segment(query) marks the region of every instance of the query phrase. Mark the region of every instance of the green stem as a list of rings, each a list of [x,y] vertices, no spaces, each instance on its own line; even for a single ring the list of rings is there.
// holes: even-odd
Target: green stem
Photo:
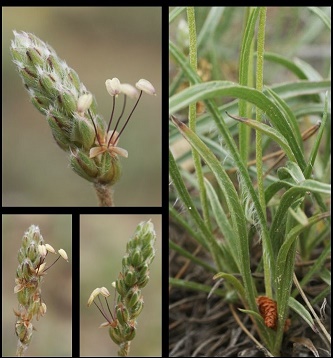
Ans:
[[[253,43],[255,25],[259,10],[258,8],[254,8],[248,7],[246,11],[245,21],[240,54],[239,84],[251,87],[253,86],[253,60],[254,56]],[[250,128],[242,123],[238,124],[239,130],[239,148],[240,156],[245,163],[247,162],[249,157],[250,137]],[[240,116],[249,117],[251,116],[251,107],[248,102],[239,98],[238,109]]]
[[[266,15],[266,8],[264,7],[260,8],[259,17],[259,23],[257,43],[257,62],[256,85],[256,89],[263,92],[263,78],[264,56],[265,31]],[[257,174],[258,194],[260,205],[262,209],[263,214],[266,219],[266,205],[265,200],[263,168],[262,153],[262,135],[260,131],[256,131],[256,160]],[[263,257],[265,284],[266,295],[272,298],[272,282],[270,264],[270,259],[269,255],[264,254]],[[262,122],[262,112],[257,106],[256,111],[256,117],[257,121]],[[265,236],[263,239],[263,249],[264,253],[267,253],[267,241],[270,238]]]
[[[211,226],[209,218],[209,212],[208,207],[207,196],[204,183],[204,179],[200,157],[196,151],[192,147],[192,153],[194,164],[195,169],[198,181],[199,190],[201,203],[203,212],[204,222],[211,231]],[[193,7],[187,7],[187,15],[189,31],[189,57],[190,65],[193,71],[197,72],[197,38],[196,33],[195,12]],[[196,103],[189,104],[189,127],[192,131],[196,133]]]

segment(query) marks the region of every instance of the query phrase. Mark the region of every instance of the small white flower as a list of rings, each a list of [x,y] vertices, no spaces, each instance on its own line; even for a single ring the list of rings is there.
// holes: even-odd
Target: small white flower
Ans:
[[[136,83],[136,87],[140,90],[141,90],[146,93],[150,95],[156,95],[156,91],[152,84],[147,80],[143,79],[141,79]]]
[[[120,82],[118,78],[113,78],[112,80],[108,79],[107,79],[105,83],[106,87],[106,88],[108,92],[111,96],[117,96],[120,92],[121,94],[121,86]]]
[[[89,157],[92,158],[96,157],[96,156],[105,152],[108,152],[112,157],[116,157],[117,154],[126,158],[128,157],[128,153],[125,149],[118,147],[117,146],[119,140],[118,136],[118,132],[116,131],[113,136],[112,135],[114,131],[109,131],[107,137],[102,140],[101,141],[101,146],[91,148],[89,153]],[[111,137],[112,137],[110,144],[108,145],[109,141]]]

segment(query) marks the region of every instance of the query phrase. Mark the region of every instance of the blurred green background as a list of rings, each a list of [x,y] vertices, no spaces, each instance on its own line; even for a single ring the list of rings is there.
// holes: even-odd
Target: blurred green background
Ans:
[[[143,95],[136,110],[120,140],[119,146],[129,151],[129,158],[120,158],[123,168],[122,179],[114,186],[115,192],[114,198],[116,206],[161,206],[161,7],[4,7],[2,11],[3,24],[2,49],[3,66],[2,70],[3,84],[3,143],[3,206],[97,206],[96,196],[91,184],[75,174],[69,167],[68,155],[56,145],[45,118],[33,106],[11,59],[9,49],[14,30],[32,32],[53,47],[61,58],[78,73],[82,82],[96,97],[100,113],[107,122],[111,114],[112,100],[105,89],[105,79],[117,77],[123,82],[134,84],[141,78],[148,79],[155,87],[158,96]],[[128,99],[126,114],[130,111],[134,102]]]
[[[35,318],[32,323],[38,331],[34,331],[32,341],[25,355],[29,357],[46,356],[72,356],[72,266],[71,262],[72,252],[72,232],[71,215],[2,215],[2,321],[2,356],[15,356],[17,343],[17,337],[15,333],[15,326],[16,318],[13,312],[18,306],[17,296],[14,292],[16,272],[18,264],[17,255],[24,234],[32,224],[39,226],[44,241],[52,246],[57,250],[62,248],[68,253],[69,263],[61,259],[48,271],[42,284],[42,298],[47,306],[47,314],[37,322]],[[53,263],[58,256],[49,254],[46,261],[47,267]]]
[[[80,215],[80,222],[80,344],[80,356],[117,356],[118,346],[109,338],[108,328],[98,328],[105,320],[94,304],[88,308],[87,303],[89,296],[95,288],[104,286],[110,291],[111,295],[108,300],[111,310],[114,302],[114,290],[110,285],[116,279],[121,269],[121,261],[125,253],[127,243],[134,233],[138,224],[142,221],[152,220],[157,235],[156,246],[156,255],[150,270],[150,281],[142,290],[144,301],[144,307],[137,320],[138,324],[136,336],[131,343],[130,356],[161,356],[161,340],[162,336],[161,327],[161,238],[161,215],[118,215]]]

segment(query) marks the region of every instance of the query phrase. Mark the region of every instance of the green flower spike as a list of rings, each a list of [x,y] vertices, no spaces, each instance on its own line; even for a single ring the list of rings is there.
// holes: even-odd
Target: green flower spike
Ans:
[[[22,239],[22,244],[18,254],[18,258],[19,264],[16,273],[14,292],[17,296],[18,302],[18,310],[13,310],[17,320],[15,326],[15,331],[18,338],[17,352],[16,356],[23,356],[31,341],[34,328],[32,322],[34,315],[38,321],[40,317],[45,315],[47,309],[46,304],[42,301],[41,290],[41,286],[45,272],[49,268],[61,257],[68,261],[67,253],[61,248],[58,252],[59,256],[55,262],[47,268],[45,268],[46,264],[45,260],[48,252],[56,254],[56,252],[51,245],[45,244],[38,226],[32,225],[24,235]]]
[[[112,111],[108,126],[97,112],[97,103],[93,96],[81,82],[76,72],[60,59],[52,48],[33,34],[24,32],[19,33],[14,31],[14,38],[10,48],[14,62],[26,88],[33,104],[45,117],[51,129],[54,138],[59,147],[69,154],[70,165],[74,172],[94,185],[99,201],[100,206],[113,206],[110,189],[121,177],[121,167],[118,155],[127,158],[128,154],[125,149],[118,147],[119,139],[134,111],[140,99],[143,92],[155,96],[155,90],[149,81],[140,79],[135,86],[140,90],[140,95],[136,88],[128,84],[121,84],[117,77],[106,81],[106,89],[113,98],[113,104]],[[124,102],[121,114],[116,123],[114,131],[109,129],[114,115],[116,97],[120,94],[124,94]],[[119,132],[116,131],[125,109],[126,103],[126,97],[136,98],[137,100],[125,123]]]
[[[154,245],[156,240],[156,236],[153,225],[151,221],[146,222],[142,222],[138,225],[134,234],[127,244],[125,255],[122,260],[122,270],[119,274],[118,279],[112,285],[118,293],[117,302],[113,314],[111,311],[107,299],[110,295],[109,291],[104,287],[95,289],[91,294],[88,300],[88,306],[94,303],[107,321],[108,322],[102,323],[100,327],[109,327],[109,334],[111,338],[119,347],[118,356],[128,356],[130,345],[130,341],[134,339],[136,333],[137,325],[136,319],[143,309],[143,298],[141,290],[149,281],[149,267],[155,256],[155,252]],[[110,317],[109,317],[104,308],[101,300],[100,295],[104,296]],[[98,297],[99,305],[94,301]]]

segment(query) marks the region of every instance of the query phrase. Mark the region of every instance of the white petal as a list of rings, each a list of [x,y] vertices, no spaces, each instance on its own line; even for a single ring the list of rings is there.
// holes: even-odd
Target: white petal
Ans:
[[[107,149],[107,148],[103,146],[104,147],[95,147],[91,148],[89,154],[89,158],[93,158],[100,154],[104,153]]]
[[[109,147],[108,151],[109,151],[110,154],[115,153],[123,157],[128,158],[128,151],[122,148],[118,147]]]

